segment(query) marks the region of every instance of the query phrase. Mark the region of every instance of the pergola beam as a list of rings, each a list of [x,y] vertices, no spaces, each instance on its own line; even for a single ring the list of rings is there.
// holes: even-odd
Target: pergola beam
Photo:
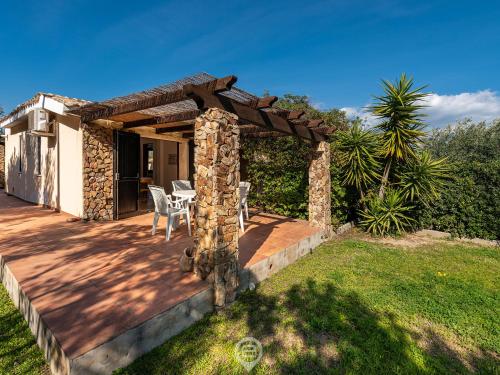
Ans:
[[[193,131],[193,127],[192,123],[187,125],[171,126],[171,127],[156,129],[156,134],[160,134],[172,132],[182,132],[186,131],[191,132]]]
[[[285,119],[292,120],[297,120],[301,118],[305,115],[305,111],[293,110],[288,110],[277,108],[273,108],[273,113]]]
[[[317,128],[316,127],[315,132],[320,134],[327,135],[332,134],[337,129],[334,127],[330,127],[327,126],[323,127]]]
[[[306,126],[310,128],[316,128],[324,124],[324,120],[318,119],[312,119],[314,120],[309,120]]]
[[[286,134],[295,135],[308,140],[317,141],[325,140],[325,137],[302,125],[295,125],[288,120],[281,117],[271,112],[255,109],[224,96],[216,93],[211,93],[204,89],[193,85],[187,85],[183,87],[185,95],[192,98],[197,104],[200,109],[217,108],[236,114],[239,119],[245,120],[251,123],[262,127],[270,131],[278,131]]]
[[[114,106],[110,106],[104,105],[100,108],[91,108],[100,105],[94,103],[75,109],[72,113],[80,115],[82,122],[89,122],[98,119],[104,119],[123,114],[151,108],[182,101],[189,99],[186,95],[184,89],[180,89],[149,96],[135,101]],[[197,85],[190,85],[205,89],[209,93],[216,94],[225,91],[230,90],[237,80],[236,76],[231,75],[223,78],[213,80]]]
[[[193,120],[202,112],[199,110],[191,110],[175,114],[160,116],[153,117],[153,118],[137,120],[135,121],[125,122],[123,126],[124,129],[130,129],[138,127],[147,126],[155,128],[161,128],[165,124],[179,122],[184,121]]]
[[[255,100],[250,101],[247,105],[252,108],[258,109],[269,108],[278,100],[278,97],[274,96],[268,96],[266,97],[258,98]]]

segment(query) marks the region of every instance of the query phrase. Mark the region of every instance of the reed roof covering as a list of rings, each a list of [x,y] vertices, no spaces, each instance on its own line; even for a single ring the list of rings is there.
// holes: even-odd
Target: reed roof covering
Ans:
[[[217,78],[207,73],[202,72],[176,81],[168,84],[161,85],[157,87],[123,96],[113,98],[98,102],[92,102],[74,111],[76,113],[83,116],[99,110],[117,108],[127,105],[133,104],[139,101],[144,100],[164,94],[171,94],[183,89],[186,84],[192,84],[196,85],[215,80]],[[108,117],[111,120],[125,122],[156,117],[159,116],[173,115],[190,111],[194,111],[198,109],[197,105],[193,99],[188,99],[172,103],[112,116]],[[246,103],[259,98],[247,92],[232,86],[231,90],[220,93],[223,95],[242,103]]]

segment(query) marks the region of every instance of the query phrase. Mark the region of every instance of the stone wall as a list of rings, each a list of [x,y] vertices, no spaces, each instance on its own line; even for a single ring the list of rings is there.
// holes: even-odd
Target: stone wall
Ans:
[[[240,197],[239,186],[240,179],[239,166],[239,129],[236,115],[217,109],[210,109],[196,119],[194,140],[195,144],[195,166],[196,170],[194,178],[197,197],[196,203],[195,232],[195,271],[199,277],[203,279],[208,278],[214,290],[214,304],[216,308],[221,308],[235,299],[237,286],[239,282],[238,245],[239,232],[238,217]]]
[[[5,184],[5,146],[4,142],[5,142],[3,138],[0,138],[0,188],[4,188]]]
[[[330,164],[330,144],[324,141],[318,142],[312,144],[311,158],[309,166],[309,221],[312,226],[322,228],[325,237],[330,237],[332,233],[331,216],[331,187]]]
[[[113,220],[113,130],[94,125],[82,124],[83,140],[83,219],[92,220]]]

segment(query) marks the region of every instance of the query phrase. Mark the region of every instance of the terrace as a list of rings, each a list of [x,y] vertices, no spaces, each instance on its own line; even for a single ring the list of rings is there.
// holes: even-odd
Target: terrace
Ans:
[[[67,214],[53,212],[1,195],[1,221],[5,228],[1,234],[2,280],[15,304],[22,312],[50,364],[51,370],[55,374],[106,373],[124,366],[201,318],[208,312],[225,308],[235,300],[237,294],[290,264],[313,249],[331,235],[330,194],[330,146],[325,137],[335,129],[315,120],[302,119],[304,113],[273,108],[276,97],[258,98],[233,87],[237,77],[217,78],[203,74],[150,90],[98,103],[89,103],[69,112],[80,117],[83,134],[83,221],[76,221]],[[253,213],[245,224],[245,232],[240,231],[238,221],[240,206],[240,136],[271,137],[294,135],[311,144],[309,171],[309,222],[257,212]],[[138,162],[135,153],[143,136],[180,142],[192,139],[194,143],[194,186],[196,194],[193,237],[187,237],[187,226],[181,226],[166,243],[163,224],[155,236],[151,235],[152,214],[137,215]],[[192,248],[194,253],[194,273],[182,273],[179,268],[179,258],[185,248]],[[119,221],[101,221],[113,217]]]

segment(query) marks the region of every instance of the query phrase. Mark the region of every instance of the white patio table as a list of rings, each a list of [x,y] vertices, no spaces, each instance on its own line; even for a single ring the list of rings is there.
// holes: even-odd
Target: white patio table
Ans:
[[[189,198],[191,202],[192,201],[193,201],[196,195],[196,194],[195,190],[177,190],[172,192],[172,195],[176,197],[183,198]]]
[[[195,200],[196,193],[195,190],[177,190],[172,192],[172,195],[176,197],[181,198],[183,199],[188,198],[188,204],[191,214],[195,215],[194,214],[194,210]]]

